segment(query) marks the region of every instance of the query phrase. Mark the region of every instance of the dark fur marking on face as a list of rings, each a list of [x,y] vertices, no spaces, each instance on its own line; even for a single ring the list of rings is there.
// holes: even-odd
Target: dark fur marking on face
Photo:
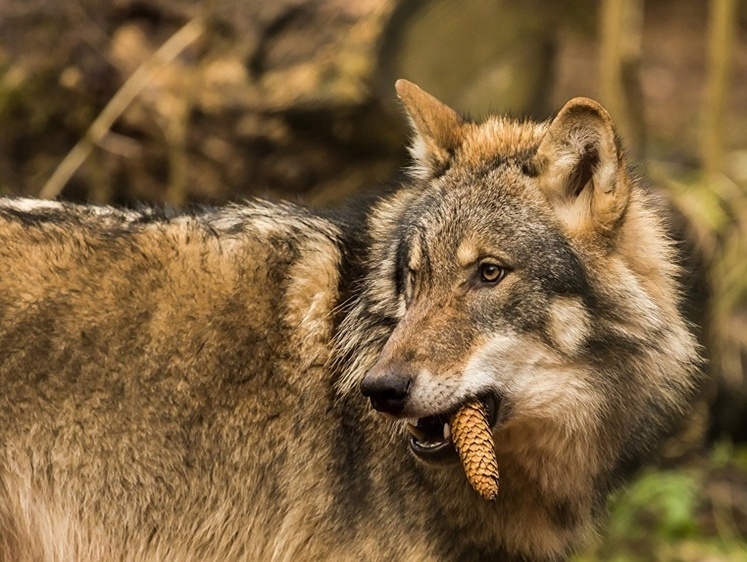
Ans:
[[[534,256],[532,260],[533,264],[532,270],[538,281],[545,291],[558,296],[579,296],[585,301],[591,297],[592,293],[586,272],[580,260],[574,251],[565,240],[558,236],[553,238],[546,237],[543,244],[530,250]],[[593,303],[585,303],[589,306]]]
[[[396,231],[396,238],[395,243],[397,244],[396,248],[394,273],[395,283],[395,287],[397,295],[401,295],[405,293],[406,287],[406,281],[410,258],[409,251],[409,241],[406,236],[404,227],[400,226]]]
[[[635,357],[643,353],[649,345],[647,342],[643,342],[628,336],[621,334],[612,334],[596,331],[587,339],[586,344],[590,357],[594,358],[603,365],[612,362],[618,366],[623,367],[626,365],[619,365],[619,362]]]

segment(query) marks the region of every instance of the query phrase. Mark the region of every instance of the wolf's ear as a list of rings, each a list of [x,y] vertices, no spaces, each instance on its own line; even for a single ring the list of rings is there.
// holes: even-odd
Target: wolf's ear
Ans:
[[[604,234],[612,233],[623,216],[629,200],[629,189],[623,157],[619,149],[611,117],[601,105],[589,98],[574,98],[565,105],[551,123],[541,142],[533,162],[533,167],[542,188],[561,219],[571,231],[594,231]]]
[[[400,78],[394,86],[411,120],[415,135],[410,151],[414,164],[412,172],[417,178],[426,179],[439,175],[448,167],[454,150],[461,144],[463,120],[455,111],[411,82]]]

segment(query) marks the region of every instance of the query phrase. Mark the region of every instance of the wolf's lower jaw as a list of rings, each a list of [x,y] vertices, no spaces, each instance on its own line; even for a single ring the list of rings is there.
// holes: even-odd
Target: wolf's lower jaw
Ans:
[[[451,429],[449,424],[452,416],[462,405],[448,412],[420,418],[415,424],[408,422],[406,428],[410,434],[408,442],[410,450],[419,459],[429,464],[440,465],[452,464],[459,462],[459,458],[451,438]],[[486,405],[490,427],[494,428],[498,418],[498,412],[500,405],[500,398],[491,393],[478,398]]]

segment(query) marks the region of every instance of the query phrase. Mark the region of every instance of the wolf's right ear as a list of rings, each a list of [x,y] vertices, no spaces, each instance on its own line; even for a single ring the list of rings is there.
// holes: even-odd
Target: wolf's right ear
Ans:
[[[541,142],[532,163],[533,173],[537,176],[540,186],[561,219],[571,231],[589,233],[610,234],[615,231],[627,208],[630,192],[623,155],[619,147],[612,120],[608,113],[599,103],[587,98],[574,98],[567,103],[550,124]]]
[[[415,135],[410,151],[414,164],[411,171],[414,176],[421,179],[429,179],[442,173],[449,165],[454,150],[461,144],[463,120],[455,111],[411,82],[400,78],[394,86],[409,116]]]

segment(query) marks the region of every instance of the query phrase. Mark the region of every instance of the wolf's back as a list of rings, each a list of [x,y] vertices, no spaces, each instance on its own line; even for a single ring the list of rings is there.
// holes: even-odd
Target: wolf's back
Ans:
[[[331,390],[323,375],[332,329],[330,312],[337,289],[337,252],[334,226],[297,208],[257,203],[220,211],[170,217],[152,210],[130,211],[6,199],[0,206],[0,386],[0,560],[113,559],[128,551],[128,559],[151,559],[157,551],[168,558],[200,551],[205,559],[256,558],[272,550],[292,549],[292,539],[267,530],[280,527],[289,510],[284,494],[299,483],[298,467],[288,459],[300,457],[310,464],[328,455],[333,443],[315,444],[299,426],[333,426],[332,413],[321,408],[315,419],[300,415],[299,400],[325,403]],[[310,492],[307,511],[321,513]],[[248,535],[255,550],[247,552]]]

